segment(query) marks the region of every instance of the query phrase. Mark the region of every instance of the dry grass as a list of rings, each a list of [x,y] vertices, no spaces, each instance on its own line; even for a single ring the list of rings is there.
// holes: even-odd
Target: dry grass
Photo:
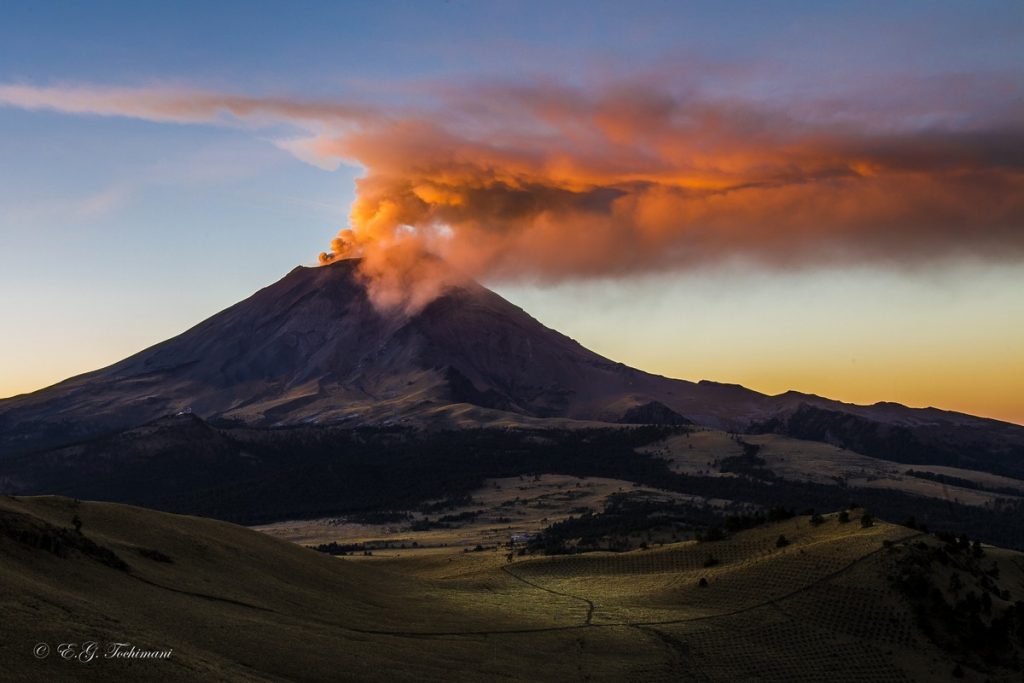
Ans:
[[[909,465],[863,455],[825,443],[803,440],[772,434],[742,435],[742,441],[761,446],[757,456],[765,461],[764,467],[783,479],[832,485],[841,480],[850,488],[882,488],[978,506],[990,504],[999,499],[1014,499],[1020,496],[945,484],[906,475],[908,469],[939,474],[966,480],[985,488],[1017,489],[1024,496],[1024,481],[978,471],[932,465]],[[691,434],[675,436],[644,449],[668,460],[673,471],[694,475],[713,476],[736,476],[720,471],[718,465],[722,459],[743,454],[741,446],[727,433],[706,429]]]
[[[403,557],[454,553],[480,545],[490,550],[509,541],[513,535],[536,534],[550,525],[587,510],[598,512],[603,510],[609,497],[622,492],[655,497],[661,500],[706,504],[703,498],[641,486],[622,480],[606,478],[546,474],[533,477],[513,477],[489,479],[483,487],[471,493],[472,503],[429,514],[435,520],[442,516],[483,511],[481,515],[470,521],[451,523],[449,527],[412,531],[409,523],[369,524],[334,518],[286,521],[252,527],[262,532],[303,545],[317,545],[322,543],[363,544],[373,548],[374,557]],[[417,512],[413,519],[422,520],[426,515]],[[716,505],[726,501],[712,500],[709,504]]]
[[[122,506],[44,497],[0,500],[0,515],[10,523],[68,528],[77,513],[85,536],[118,554],[131,568],[121,571],[73,549],[64,558],[0,533],[3,680],[389,680],[656,680],[900,681],[947,677],[954,664],[921,636],[900,598],[889,588],[884,540],[900,542],[916,532],[882,523],[866,529],[831,518],[815,528],[804,517],[747,531],[717,543],[681,543],[641,552],[527,559],[508,564],[500,553],[431,554],[360,561],[323,555],[270,536],[225,523]],[[34,644],[90,640],[174,649],[171,661],[78,663],[32,657]],[[1020,554],[992,551],[1021,598]],[[142,556],[140,547],[161,552],[173,560],[169,564]],[[775,548],[777,535],[785,534],[792,544]],[[721,563],[705,569],[709,554]]]

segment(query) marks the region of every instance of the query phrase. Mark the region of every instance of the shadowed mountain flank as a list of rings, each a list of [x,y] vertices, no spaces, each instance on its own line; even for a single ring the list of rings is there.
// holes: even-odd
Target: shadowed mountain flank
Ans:
[[[383,425],[402,423],[422,427],[502,426],[573,421],[613,423],[697,424],[736,431],[770,431],[852,445],[895,450],[912,462],[939,437],[968,429],[972,438],[957,440],[955,449],[971,448],[971,454],[952,453],[949,458],[985,459],[994,453],[1003,462],[1017,458],[1024,445],[1024,428],[932,409],[916,410],[893,404],[854,406],[794,392],[772,397],[735,385],[672,379],[637,370],[603,357],[540,322],[495,293],[470,280],[453,287],[412,316],[386,314],[375,308],[358,273],[358,260],[350,258],[319,267],[297,267],[285,277],[179,335],[106,368],[87,373],[33,393],[0,401],[0,456],[51,448],[130,428],[185,410],[213,423],[267,427],[306,424]],[[838,414],[843,420],[808,418],[808,408]]]
[[[455,403],[508,412],[515,416],[616,421],[633,407],[657,399],[681,410],[710,406],[715,390],[651,375],[608,360],[542,324],[496,294],[472,282],[451,289],[412,317],[382,314],[371,303],[356,271],[357,260],[343,260],[322,268],[296,268],[284,278],[179,335],[106,368],[75,377],[40,391],[0,402],[0,453],[48,447],[136,425],[187,409],[206,418],[264,426],[319,422],[379,423],[402,418],[427,423]],[[723,419],[725,414],[711,410],[704,418]],[[737,390],[742,396],[757,397],[755,393]]]

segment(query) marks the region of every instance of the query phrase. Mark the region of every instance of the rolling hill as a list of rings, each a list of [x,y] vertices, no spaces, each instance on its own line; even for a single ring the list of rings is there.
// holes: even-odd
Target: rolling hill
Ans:
[[[1012,659],[1021,650],[1019,601],[1024,595],[1020,554],[989,547],[977,547],[880,522],[868,527],[830,515],[814,525],[805,517],[743,531],[718,542],[685,542],[629,553],[507,559],[499,552],[463,553],[406,558],[335,558],[231,524],[118,505],[54,497],[4,498],[0,498],[0,567],[6,588],[0,595],[4,680],[248,680],[648,680],[867,681],[953,680],[1017,680]],[[99,643],[99,656],[89,662],[64,660],[57,651],[61,643]],[[171,655],[161,659],[105,659],[111,642]],[[987,637],[992,647],[973,647],[969,638]],[[954,630],[962,613],[974,626]]]

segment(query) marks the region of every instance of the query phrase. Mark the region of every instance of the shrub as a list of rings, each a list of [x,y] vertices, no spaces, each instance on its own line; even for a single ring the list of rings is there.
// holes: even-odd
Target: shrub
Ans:
[[[860,523],[863,528],[868,528],[873,526],[873,517],[869,513],[865,512],[861,517]]]
[[[782,548],[790,545],[790,541],[784,535],[780,535],[776,541],[776,548]]]
[[[848,511],[844,510],[839,513],[838,519],[839,523],[844,524],[850,522],[850,517]]]
[[[170,557],[158,550],[146,548],[139,548],[138,551],[140,555],[157,562],[166,563],[173,563],[173,561]]]

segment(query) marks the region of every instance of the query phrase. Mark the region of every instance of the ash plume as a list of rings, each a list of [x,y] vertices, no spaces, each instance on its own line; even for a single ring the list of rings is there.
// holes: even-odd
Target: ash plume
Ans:
[[[364,168],[348,220],[320,261],[358,256],[373,299],[384,309],[415,312],[464,274],[494,281],[524,278],[545,281],[626,275],[740,260],[774,268],[870,263],[925,266],[951,259],[1020,260],[1024,254],[1024,128],[1019,87],[994,97],[987,91],[954,103],[920,101],[864,110],[837,101],[776,103],[716,98],[648,83],[616,83],[587,88],[549,83],[442,90],[430,105],[396,109],[162,89],[42,88],[0,85],[0,105],[187,123],[211,123],[249,127],[289,124],[303,135],[278,144],[300,158],[328,168],[344,162]],[[423,252],[439,255],[452,269],[422,257]]]

